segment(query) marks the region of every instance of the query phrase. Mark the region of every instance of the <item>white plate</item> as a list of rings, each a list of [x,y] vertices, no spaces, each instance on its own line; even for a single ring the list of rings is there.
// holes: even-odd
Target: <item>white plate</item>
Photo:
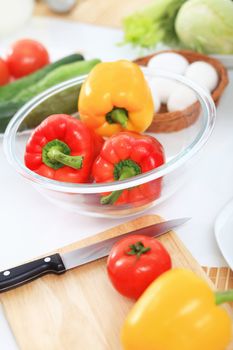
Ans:
[[[218,216],[215,223],[215,235],[217,242],[218,245],[221,251],[223,256],[230,267],[233,271],[233,198],[222,210]]]

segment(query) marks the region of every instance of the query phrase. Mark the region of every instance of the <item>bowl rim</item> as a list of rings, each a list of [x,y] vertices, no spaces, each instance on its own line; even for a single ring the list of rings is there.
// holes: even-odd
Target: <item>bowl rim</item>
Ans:
[[[148,67],[141,67],[145,76],[149,76],[153,78],[164,78],[171,79],[192,89],[197,96],[202,108],[204,120],[202,127],[193,141],[184,149],[180,152],[175,157],[164,164],[148,172],[140,174],[132,178],[124,180],[106,183],[84,183],[80,184],[76,183],[69,183],[53,180],[39,175],[27,168],[19,159],[16,155],[16,137],[19,126],[25,117],[36,107],[50,97],[66,89],[81,83],[86,79],[87,75],[85,75],[66,81],[47,90],[35,97],[25,104],[13,117],[9,123],[4,134],[3,144],[4,152],[8,161],[14,168],[18,172],[26,178],[47,189],[59,192],[74,193],[94,193],[109,192],[134,187],[162,177],[174,171],[195,155],[207,141],[213,129],[216,118],[216,108],[213,100],[210,94],[206,90],[187,78],[177,74],[159,70],[154,73]]]

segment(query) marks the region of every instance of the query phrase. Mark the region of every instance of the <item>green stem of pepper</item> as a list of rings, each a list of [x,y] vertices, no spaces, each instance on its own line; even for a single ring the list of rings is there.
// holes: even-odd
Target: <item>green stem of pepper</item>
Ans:
[[[82,161],[83,157],[79,156],[74,156],[66,155],[57,149],[56,148],[52,148],[48,153],[48,157],[49,157],[51,161],[56,161],[62,164],[63,165],[65,165],[75,169],[80,169],[82,166]]]
[[[123,108],[113,108],[111,112],[110,112],[106,115],[106,119],[110,125],[111,124],[117,123],[119,124],[124,128],[128,127],[127,126],[128,118],[128,112]]]
[[[123,190],[118,190],[120,191],[115,191],[111,193],[110,194],[105,196],[100,199],[101,204],[105,205],[109,204],[113,204],[117,201],[121,194],[122,194]]]
[[[67,145],[67,144],[59,140],[55,139],[47,143],[44,147],[42,151],[42,159],[43,163],[52,168],[56,170],[66,165],[74,169],[79,169],[82,167],[83,157],[81,156],[70,156],[70,149]]]
[[[216,305],[219,305],[226,302],[232,302],[233,300],[233,290],[226,290],[228,291],[220,292],[216,292],[215,295],[215,299]]]
[[[108,195],[101,198],[101,204],[107,205],[105,204],[111,204],[115,203],[120,196],[122,194],[123,190],[117,190],[119,191],[114,191]],[[134,176],[134,172],[132,168],[128,167],[125,167],[119,179],[119,180],[123,180],[128,178]]]
[[[137,164],[133,161],[129,159],[127,160],[123,160],[119,162],[119,163],[115,165],[114,174],[114,178],[117,180],[124,180],[137,175],[141,173],[141,170],[138,164]],[[104,205],[109,204],[114,204],[120,196],[124,190],[117,190],[119,191],[114,191],[108,195],[105,196],[101,198],[100,202]]]

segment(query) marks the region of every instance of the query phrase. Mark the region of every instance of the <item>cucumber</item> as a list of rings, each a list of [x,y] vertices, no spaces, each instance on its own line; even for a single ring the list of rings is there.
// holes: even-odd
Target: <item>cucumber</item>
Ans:
[[[45,118],[52,114],[62,114],[60,113],[68,114],[72,114],[77,113],[78,98],[82,84],[80,83],[67,89],[52,96],[43,102],[29,113],[25,118],[19,127],[19,131],[23,131],[37,127]]]
[[[92,68],[101,61],[98,59],[95,59],[87,61],[81,61],[69,64],[58,68],[48,74],[42,79],[38,82],[27,89],[22,91],[13,99],[13,102],[20,102],[24,103],[29,100],[33,97],[53,86],[63,82],[70,79],[89,73]]]
[[[59,67],[42,79],[36,84],[18,94],[13,101],[0,103],[0,132],[4,132],[8,123],[14,114],[28,101],[33,97],[51,87],[64,81],[89,73],[96,64],[100,62],[99,58],[88,61],[82,61]],[[66,114],[74,113],[77,109],[78,91],[76,95],[72,92],[76,90],[67,89],[58,95],[60,97],[52,96],[37,107],[34,114],[34,110],[30,113],[30,117],[27,117],[27,121],[23,122],[21,129],[29,128],[31,128],[37,125],[38,120],[42,120],[50,114],[59,113],[68,113]],[[72,96],[69,96],[69,91],[71,91]]]
[[[45,77],[48,73],[56,69],[61,66],[74,62],[84,60],[84,57],[80,54],[76,53],[78,54],[73,54],[65,57],[59,60],[47,65],[43,68],[27,76],[17,80],[5,86],[0,87],[0,101],[8,101],[13,98],[16,95],[23,89],[25,89],[31,86],[36,83],[41,79]]]
[[[6,128],[9,121],[12,117],[22,105],[21,103],[6,102],[1,106],[0,119],[0,133],[4,132]]]

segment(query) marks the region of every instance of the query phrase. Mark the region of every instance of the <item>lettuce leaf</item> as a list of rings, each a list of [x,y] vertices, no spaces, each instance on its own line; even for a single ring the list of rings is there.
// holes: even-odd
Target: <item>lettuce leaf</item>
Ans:
[[[135,46],[139,46],[145,48],[150,48],[155,47],[157,43],[161,42],[169,44],[173,44],[178,42],[178,38],[175,29],[175,20],[178,12],[180,8],[187,0],[156,0],[154,3],[142,11],[131,15],[125,18],[123,22],[124,36],[124,43],[129,43]]]

